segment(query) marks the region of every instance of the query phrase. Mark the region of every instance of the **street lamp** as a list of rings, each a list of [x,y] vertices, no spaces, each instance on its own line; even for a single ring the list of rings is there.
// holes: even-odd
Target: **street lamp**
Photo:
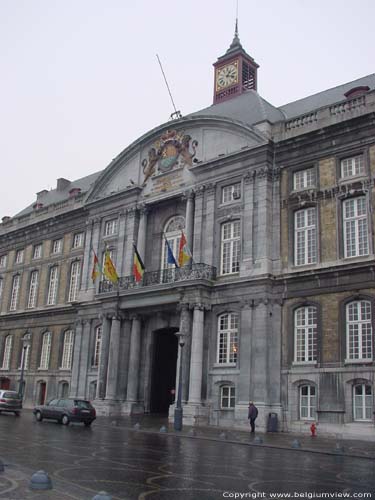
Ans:
[[[23,400],[24,392],[23,384],[24,380],[24,374],[26,355],[27,351],[31,344],[31,342],[30,338],[23,338],[23,345],[22,350],[23,348],[22,355],[21,372],[19,384],[19,388],[18,393],[21,400]]]
[[[178,341],[180,349],[180,356],[179,373],[177,393],[177,399],[174,412],[174,428],[177,432],[182,430],[183,419],[182,398],[182,377],[183,355],[183,348],[185,343],[184,336],[181,332],[177,332],[176,335],[178,337]]]

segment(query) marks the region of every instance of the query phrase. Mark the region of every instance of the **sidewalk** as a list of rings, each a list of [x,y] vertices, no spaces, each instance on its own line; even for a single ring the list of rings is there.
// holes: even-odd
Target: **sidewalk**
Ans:
[[[301,451],[354,457],[375,460],[375,442],[358,440],[335,438],[319,436],[319,428],[316,438],[308,435],[289,432],[283,432],[269,433],[257,432],[253,435],[246,431],[229,429],[221,427],[194,427],[184,425],[182,431],[175,431],[172,423],[168,421],[167,417],[160,417],[144,415],[127,417],[97,417],[97,425],[115,426],[132,430],[135,432],[164,433],[178,437],[194,439],[201,439],[223,441],[249,446],[260,446],[269,448],[288,449],[295,451]],[[300,446],[295,448],[297,440]]]

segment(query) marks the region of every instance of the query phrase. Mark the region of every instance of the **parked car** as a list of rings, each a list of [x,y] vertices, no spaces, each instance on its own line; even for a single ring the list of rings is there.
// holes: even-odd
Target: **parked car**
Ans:
[[[90,426],[96,417],[96,411],[89,401],[80,399],[71,398],[69,399],[54,399],[43,405],[39,405],[34,408],[33,412],[37,421],[41,422],[44,418],[56,420],[64,425],[67,425],[71,422],[83,422],[85,426]]]
[[[22,408],[22,400],[18,392],[14,391],[6,390],[0,390],[0,413],[3,411],[10,412],[14,412],[16,416],[20,416],[20,411]]]

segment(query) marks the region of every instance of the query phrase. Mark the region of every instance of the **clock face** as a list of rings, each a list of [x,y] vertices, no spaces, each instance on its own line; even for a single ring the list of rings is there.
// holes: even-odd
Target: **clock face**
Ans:
[[[232,63],[231,63],[221,67],[216,70],[216,90],[220,90],[227,87],[237,83],[238,81],[238,65],[237,61]]]

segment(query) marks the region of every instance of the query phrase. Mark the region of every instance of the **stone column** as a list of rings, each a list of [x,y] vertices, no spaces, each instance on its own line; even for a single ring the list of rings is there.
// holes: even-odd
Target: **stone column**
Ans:
[[[194,226],[193,250],[194,252],[194,261],[198,263],[202,261],[202,249],[203,227],[203,213],[204,191],[204,185],[201,185],[196,189],[195,196]]]
[[[130,342],[129,365],[128,377],[127,390],[127,402],[138,402],[139,371],[140,365],[141,343],[141,319],[137,316],[133,316],[132,319],[131,338]]]
[[[79,378],[80,372],[80,356],[82,340],[83,324],[83,320],[77,320],[75,323],[75,337],[74,344],[73,359],[71,375],[70,393],[70,397],[77,397],[78,393]]]
[[[135,208],[131,208],[127,210],[126,215],[125,247],[123,264],[122,265],[122,272],[124,276],[128,276],[132,275],[133,259],[133,243],[136,239],[135,230],[135,216],[136,212]]]
[[[268,315],[268,299],[255,302],[254,316],[253,321],[253,327],[251,333],[251,362],[250,385],[250,399],[258,403],[266,403],[269,383],[269,378],[267,356],[268,324],[269,324]]]
[[[254,253],[253,258],[257,265],[257,274],[272,273],[272,267],[271,253],[272,245],[272,228],[271,224],[272,216],[272,172],[269,166],[265,166],[257,171],[256,176],[256,182],[257,216],[256,231],[253,232],[253,240],[255,243]]]
[[[186,377],[186,368],[187,364],[186,362],[188,346],[188,338],[190,335],[190,315],[189,308],[188,304],[180,304],[180,323],[179,332],[183,337],[184,343],[183,352],[182,359],[183,357],[182,376],[182,400],[186,400],[186,390],[188,381]],[[175,381],[176,399],[179,385],[179,376],[181,360],[181,350],[178,346],[178,354],[176,366],[176,383]],[[185,398],[183,397],[185,393]]]
[[[137,249],[139,254],[144,263],[145,258],[146,244],[147,217],[148,212],[148,208],[145,206],[141,206],[139,210],[140,214],[139,226],[138,228]]]
[[[238,362],[241,369],[238,378],[238,383],[236,389],[238,405],[245,405],[246,412],[250,398],[249,392],[251,381],[250,372],[251,366],[252,348],[251,344],[252,336],[252,328],[253,312],[252,301],[248,300],[244,300],[241,304],[239,341],[239,357]]]
[[[110,339],[110,333],[111,323],[110,316],[104,314],[101,316],[102,322],[102,330],[101,345],[99,359],[96,399],[104,399],[106,392],[106,385],[108,366],[109,347]]]
[[[192,338],[191,349],[190,370],[189,389],[189,404],[201,404],[202,379],[203,353],[204,316],[204,306],[201,304],[195,304],[193,312]]]
[[[84,320],[83,325],[82,338],[80,352],[80,366],[78,386],[78,392],[77,396],[83,399],[87,397],[86,393],[87,381],[87,375],[89,363],[89,352],[90,340],[91,324],[91,320]]]
[[[205,212],[206,216],[205,220],[204,233],[203,258],[203,262],[211,266],[213,265],[214,261],[213,255],[214,251],[214,237],[215,215],[215,208],[216,182],[209,184],[206,190],[206,203]]]
[[[240,270],[241,276],[249,275],[253,269],[253,261],[254,223],[253,219],[254,215],[253,209],[254,205],[254,172],[248,172],[244,177],[244,191],[243,214],[243,231],[241,245],[242,243],[242,260]]]
[[[117,398],[117,382],[119,363],[120,341],[121,324],[121,320],[118,316],[113,316],[111,324],[110,339],[108,359],[107,379],[106,390],[106,395],[105,399],[113,400]]]
[[[187,241],[188,247],[193,254],[193,242],[194,220],[194,192],[191,190],[186,194],[187,198],[186,206],[185,223],[185,233]]]

